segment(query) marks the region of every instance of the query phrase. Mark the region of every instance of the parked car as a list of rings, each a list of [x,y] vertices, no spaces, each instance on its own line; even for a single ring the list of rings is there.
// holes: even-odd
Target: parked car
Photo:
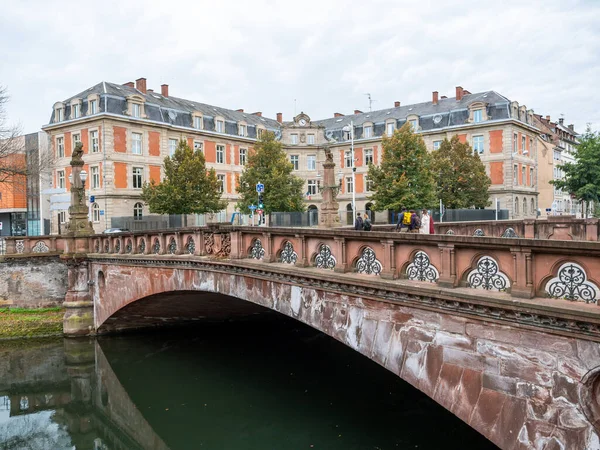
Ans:
[[[124,228],[110,228],[103,231],[103,234],[108,234],[121,233],[128,232],[131,230]]]

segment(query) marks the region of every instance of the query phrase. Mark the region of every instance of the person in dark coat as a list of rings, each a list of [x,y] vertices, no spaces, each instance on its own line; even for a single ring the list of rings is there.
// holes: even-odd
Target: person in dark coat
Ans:
[[[357,216],[355,220],[354,227],[355,230],[362,231],[363,229],[363,220],[360,213],[357,213]]]

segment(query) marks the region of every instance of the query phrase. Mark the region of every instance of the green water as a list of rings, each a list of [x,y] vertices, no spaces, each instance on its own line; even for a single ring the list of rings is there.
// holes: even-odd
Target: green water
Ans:
[[[56,341],[4,352],[6,363],[0,366],[4,391],[0,393],[0,449],[94,449],[99,450],[131,448],[182,449],[327,449],[491,449],[496,447],[444,409],[391,373],[340,343],[292,320],[270,320],[243,323],[216,324],[175,333],[157,332],[80,341]]]

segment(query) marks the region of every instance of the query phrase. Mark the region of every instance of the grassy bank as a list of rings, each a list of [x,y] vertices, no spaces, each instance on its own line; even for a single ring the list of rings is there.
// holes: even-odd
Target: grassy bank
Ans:
[[[27,309],[19,308],[0,308],[0,339],[4,339],[45,336],[62,335],[64,310],[62,307],[50,308]]]

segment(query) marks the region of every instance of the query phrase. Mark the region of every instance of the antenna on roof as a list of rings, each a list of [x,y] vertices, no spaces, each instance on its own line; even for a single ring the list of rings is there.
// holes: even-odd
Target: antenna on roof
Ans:
[[[296,99],[294,99],[294,118],[296,115]]]
[[[369,93],[367,93],[363,95],[366,95],[368,97],[369,105],[369,111],[372,112],[372,103],[376,101],[377,100],[372,100],[371,94]]]

